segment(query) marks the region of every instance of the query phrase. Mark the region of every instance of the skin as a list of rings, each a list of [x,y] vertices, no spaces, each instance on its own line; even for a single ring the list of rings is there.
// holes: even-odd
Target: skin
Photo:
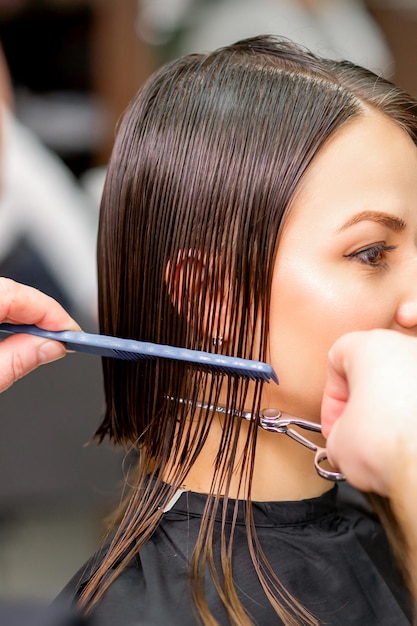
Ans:
[[[417,528],[416,524],[417,504],[414,494],[417,477],[417,443],[415,435],[417,422],[417,388],[416,384],[417,358],[417,338],[389,330],[374,330],[350,333],[337,340],[329,352],[328,370],[322,405],[322,422],[323,432],[327,437],[327,449],[332,462],[344,472],[351,484],[362,490],[376,492],[389,498],[392,509],[406,538],[408,566],[412,593],[417,601]]]
[[[280,385],[267,385],[263,404],[305,419],[320,422],[321,402],[326,378],[328,350],[339,337],[351,331],[379,328],[395,330],[411,335],[417,334],[417,150],[410,138],[398,125],[379,113],[367,111],[364,116],[351,122],[338,131],[316,157],[299,188],[289,212],[278,248],[271,295],[270,362],[278,373]],[[287,438],[260,431],[257,452],[252,496],[254,500],[300,499],[316,496],[331,488],[332,484],[318,477],[313,468],[312,453]],[[219,421],[212,431],[205,449],[185,481],[188,488],[207,492],[210,482],[214,452],[217,448],[221,426]],[[285,476],[285,481],[270,480],[275,476]]]
[[[415,435],[417,418],[417,338],[388,330],[351,332],[337,340],[329,352],[328,371],[322,402],[322,428],[327,440],[327,449],[332,462],[342,469],[354,486],[366,492],[375,492],[390,498],[395,498],[399,488],[398,478],[408,475],[407,466],[417,477],[417,443]],[[411,503],[417,510],[417,506],[413,499]]]
[[[78,325],[58,303],[48,296],[33,288],[15,282],[6,278],[0,278],[0,321],[10,323],[33,324],[48,330],[80,330]],[[66,350],[61,343],[27,335],[16,335],[4,339],[0,345],[0,392],[5,390],[20,378],[32,371],[42,364],[50,362],[65,356]]]

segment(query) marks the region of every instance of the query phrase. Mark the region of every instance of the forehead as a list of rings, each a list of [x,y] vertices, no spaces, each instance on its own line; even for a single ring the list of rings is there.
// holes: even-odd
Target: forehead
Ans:
[[[292,202],[288,216],[288,223],[303,221],[311,225],[313,221],[339,222],[344,219],[348,219],[353,212],[375,210],[402,213],[417,213],[417,149],[412,140],[398,124],[379,113],[365,112],[363,116],[351,121],[338,131],[317,154],[300,183]]]

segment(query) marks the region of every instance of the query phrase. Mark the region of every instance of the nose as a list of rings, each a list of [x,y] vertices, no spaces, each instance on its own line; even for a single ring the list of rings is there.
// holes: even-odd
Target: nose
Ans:
[[[417,255],[404,264],[402,268],[402,273],[400,281],[401,288],[395,319],[397,330],[417,335]]]

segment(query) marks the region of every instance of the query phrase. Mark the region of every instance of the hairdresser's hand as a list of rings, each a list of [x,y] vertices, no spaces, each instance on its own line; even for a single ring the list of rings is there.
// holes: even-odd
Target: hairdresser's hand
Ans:
[[[393,331],[383,330],[353,332],[339,339],[330,350],[329,357],[328,376],[322,404],[322,421],[323,433],[327,438],[327,449],[331,462],[343,472],[352,485],[364,491],[371,491],[387,496],[393,496],[404,473],[416,476],[417,468],[417,339]]]
[[[21,324],[33,324],[48,330],[79,330],[78,325],[55,300],[35,289],[15,282],[9,279],[0,277],[0,322],[5,322]],[[8,337],[0,343],[0,391],[4,391],[16,381],[40,365],[63,357],[67,353],[62,343],[41,338],[22,334]]]

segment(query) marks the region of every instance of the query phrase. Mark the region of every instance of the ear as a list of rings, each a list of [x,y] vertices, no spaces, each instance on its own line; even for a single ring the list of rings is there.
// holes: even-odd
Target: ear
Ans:
[[[179,314],[186,317],[188,324],[199,327],[204,335],[213,339],[218,338],[221,346],[220,338],[226,343],[229,333],[229,317],[227,311],[227,287],[223,284],[221,291],[213,287],[211,279],[212,264],[208,256],[197,250],[191,249],[187,251],[180,250],[175,261],[168,260],[165,270],[165,282],[172,302]]]

